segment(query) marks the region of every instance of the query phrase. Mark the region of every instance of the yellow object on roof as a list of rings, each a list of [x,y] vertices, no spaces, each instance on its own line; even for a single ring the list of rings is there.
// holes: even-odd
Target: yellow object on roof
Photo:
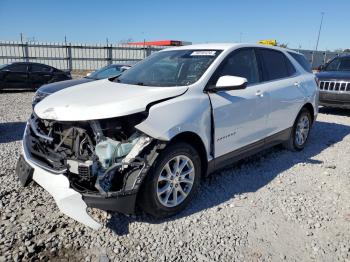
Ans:
[[[268,45],[273,46],[277,46],[277,41],[272,39],[273,40],[260,40],[259,43],[260,44]]]

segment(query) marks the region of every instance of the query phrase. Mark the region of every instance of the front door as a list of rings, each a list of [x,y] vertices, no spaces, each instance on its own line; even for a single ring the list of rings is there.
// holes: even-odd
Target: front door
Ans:
[[[248,80],[248,86],[244,89],[240,90],[222,91],[214,93],[209,93],[210,99],[212,104],[214,120],[215,132],[214,138],[215,158],[226,154],[258,141],[262,142],[268,132],[267,119],[269,112],[269,106],[268,95],[261,89],[260,80],[261,76],[254,50],[250,48],[243,48],[235,51],[226,58],[211,79],[209,85],[214,85],[220,76],[230,75],[244,77]]]

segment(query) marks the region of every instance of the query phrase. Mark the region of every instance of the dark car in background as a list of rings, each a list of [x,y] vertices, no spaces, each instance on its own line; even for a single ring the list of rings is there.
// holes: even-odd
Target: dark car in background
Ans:
[[[33,107],[39,102],[46,97],[51,94],[66,88],[76,85],[85,83],[102,79],[114,77],[120,75],[124,71],[130,68],[130,65],[116,64],[111,64],[113,65],[106,66],[89,74],[83,78],[70,80],[44,85],[38,89],[33,99],[32,104]]]
[[[44,64],[29,62],[14,62],[14,63],[2,65],[0,67],[0,89],[22,89],[35,90],[44,84],[56,82],[71,79],[70,73],[55,68]]]
[[[319,83],[319,87],[320,91],[319,98],[320,105],[327,107],[331,107],[340,108],[350,109],[350,55],[337,57],[332,60],[325,65],[320,67],[320,71],[317,76]]]

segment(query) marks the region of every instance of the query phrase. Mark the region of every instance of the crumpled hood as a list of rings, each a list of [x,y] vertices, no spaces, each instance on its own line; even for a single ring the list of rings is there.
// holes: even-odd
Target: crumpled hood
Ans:
[[[111,118],[122,116],[144,111],[149,103],[181,95],[187,91],[188,86],[170,87],[154,87],[122,84],[113,82],[105,79],[70,87],[57,92],[49,96],[37,104],[34,109],[37,116],[43,119],[57,120],[62,121],[80,121]]]

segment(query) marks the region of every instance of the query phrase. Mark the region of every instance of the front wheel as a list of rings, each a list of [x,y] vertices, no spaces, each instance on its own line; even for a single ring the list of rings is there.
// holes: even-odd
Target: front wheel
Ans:
[[[177,213],[184,209],[193,197],[199,186],[201,170],[201,161],[197,152],[193,147],[186,143],[178,143],[169,145],[158,157],[147,176],[141,190],[139,200],[141,208],[147,213],[158,218],[168,217]]]
[[[284,143],[284,146],[288,149],[294,151],[299,151],[303,149],[308,139],[311,127],[312,121],[310,111],[305,108],[303,108],[300,112],[293,126],[290,136],[289,140]]]

